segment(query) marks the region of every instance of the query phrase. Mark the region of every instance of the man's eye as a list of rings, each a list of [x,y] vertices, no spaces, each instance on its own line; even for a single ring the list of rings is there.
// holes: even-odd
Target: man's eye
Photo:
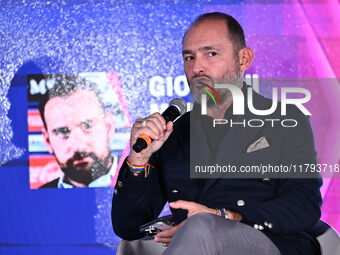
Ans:
[[[68,138],[70,134],[70,129],[66,127],[62,127],[64,128],[58,128],[54,130],[54,133],[58,136],[59,136],[63,138]]]
[[[184,59],[184,61],[188,61],[193,60],[193,56],[185,56]]]
[[[218,54],[215,52],[209,52],[209,56],[216,56]]]
[[[89,131],[93,128],[93,124],[90,122],[82,122],[81,125],[83,131]]]

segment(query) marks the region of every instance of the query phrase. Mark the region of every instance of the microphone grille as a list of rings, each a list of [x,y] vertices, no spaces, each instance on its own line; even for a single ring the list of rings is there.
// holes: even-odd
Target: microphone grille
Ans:
[[[181,116],[182,115],[185,113],[186,113],[187,109],[187,105],[185,101],[181,98],[176,98],[171,100],[169,105],[171,106],[175,106],[179,111]]]

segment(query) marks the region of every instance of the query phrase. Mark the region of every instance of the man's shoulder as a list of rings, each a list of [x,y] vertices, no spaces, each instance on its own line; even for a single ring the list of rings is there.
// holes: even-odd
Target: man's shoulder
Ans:
[[[286,104],[285,107],[281,101],[277,101],[277,103],[276,110],[270,115],[273,115],[280,118],[280,117],[289,118],[296,118],[300,120],[307,120],[308,118],[302,111],[301,109],[294,104]],[[275,102],[270,98],[268,98],[264,96],[253,90],[253,106],[257,109],[259,110],[263,110],[270,109]],[[282,109],[285,108],[284,115]]]
[[[38,188],[57,188],[58,186],[59,178],[55,179],[45,184]]]

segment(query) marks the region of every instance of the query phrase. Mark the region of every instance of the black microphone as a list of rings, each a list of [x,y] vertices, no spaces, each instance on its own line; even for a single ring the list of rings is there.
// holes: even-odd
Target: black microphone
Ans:
[[[166,122],[173,121],[185,113],[187,108],[186,103],[183,99],[180,98],[176,98],[172,100],[171,101],[168,108],[162,113],[162,115]],[[146,140],[152,141],[148,143],[150,144],[153,140],[150,137],[144,134],[141,134],[137,139],[135,143],[132,147],[134,151],[138,153],[149,146]]]

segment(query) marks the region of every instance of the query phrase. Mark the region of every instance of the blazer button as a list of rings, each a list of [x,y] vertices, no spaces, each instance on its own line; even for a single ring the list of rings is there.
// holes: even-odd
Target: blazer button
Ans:
[[[257,231],[259,229],[259,225],[258,224],[254,224],[254,227]]]
[[[273,224],[272,223],[268,223],[268,228],[271,229],[273,228]]]
[[[245,201],[243,200],[238,200],[237,203],[238,206],[241,207],[245,205]]]
[[[262,231],[263,229],[264,231],[264,227],[261,225],[259,225],[258,229]]]
[[[174,189],[170,192],[175,194],[179,193],[179,191],[175,189]]]
[[[268,178],[263,178],[262,181],[265,182],[269,182],[271,180]]]
[[[124,185],[123,184],[122,181],[117,181],[117,187],[120,188]]]

